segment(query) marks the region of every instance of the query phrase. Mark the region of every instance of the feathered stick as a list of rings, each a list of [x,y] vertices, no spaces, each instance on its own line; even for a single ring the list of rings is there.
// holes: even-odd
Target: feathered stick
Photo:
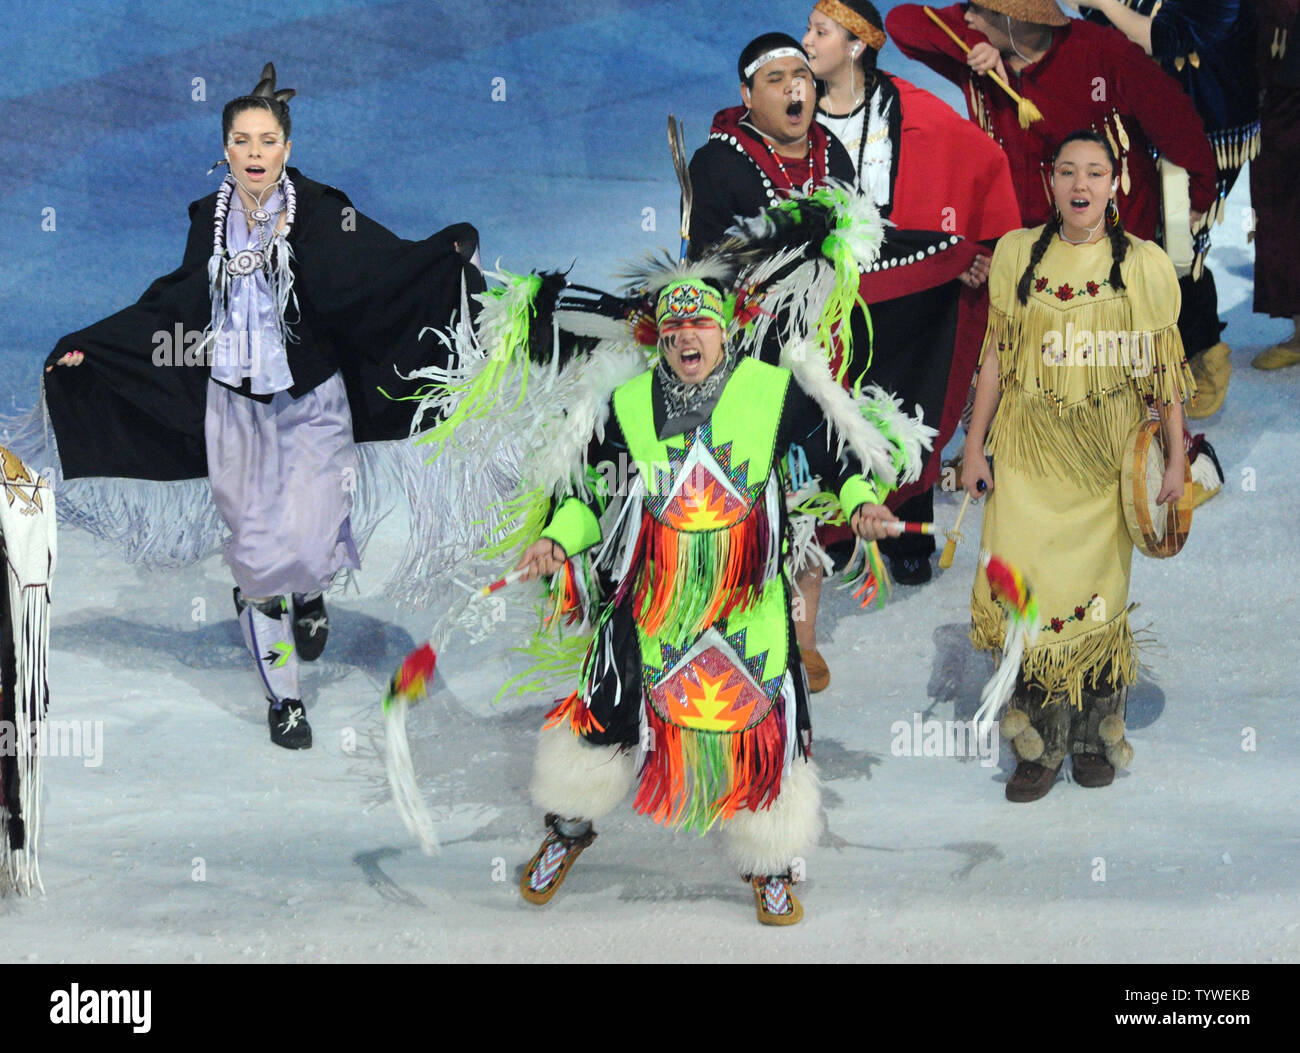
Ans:
[[[693,191],[685,153],[683,125],[671,113],[668,118],[668,134],[671,154],[678,181],[681,189],[680,206],[680,239],[679,261],[683,261],[687,258],[689,247],[689,226],[693,200]]]
[[[395,805],[404,825],[415,838],[426,855],[432,855],[440,847],[431,818],[418,789],[406,731],[406,710],[426,694],[436,666],[436,652],[431,641],[409,654],[393,677],[382,702],[385,731],[386,769]]]
[[[1002,707],[1009,699],[1014,688],[1025,650],[1035,642],[1039,631],[1039,606],[1036,598],[1022,574],[1005,560],[986,551],[980,557],[993,596],[1007,608],[1008,619],[1001,663],[982,691],[981,704],[973,718],[978,736],[986,736]]]
[[[859,537],[843,573],[842,587],[856,587],[853,595],[864,609],[874,601],[878,607],[884,607],[892,593],[892,584],[876,541],[864,542]]]
[[[518,581],[523,572],[514,571],[504,577],[481,588],[463,586],[467,593],[452,602],[435,624],[428,641],[408,654],[392,678],[382,701],[385,730],[386,768],[395,804],[402,821],[426,855],[431,855],[438,849],[438,841],[430,814],[419,791],[411,758],[406,730],[407,710],[424,698],[431,687],[439,650],[443,648],[455,627],[462,621],[474,602]]]
[[[986,74],[1018,104],[1018,122],[1023,129],[1029,128],[1030,124],[1043,120],[1043,115],[1031,101],[1018,93],[997,73],[991,70]],[[946,25],[933,9],[927,6],[924,9],[928,17],[947,34],[949,38],[961,48],[964,53],[969,54],[971,48]]]

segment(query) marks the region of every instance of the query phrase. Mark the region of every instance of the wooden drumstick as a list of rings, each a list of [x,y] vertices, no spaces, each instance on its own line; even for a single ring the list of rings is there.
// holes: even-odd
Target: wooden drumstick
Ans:
[[[1029,128],[1030,124],[1043,120],[1043,115],[1033,103],[1010,87],[1008,83],[994,71],[990,70],[987,75],[1017,104],[1019,125],[1024,129]],[[972,49],[929,7],[925,5],[924,10],[926,15],[955,43],[967,54]]]
[[[968,491],[953,529],[947,532],[947,540],[939,561],[939,568],[946,569],[951,567],[954,561],[956,545],[962,538],[960,527],[962,520],[971,500],[971,496]]]

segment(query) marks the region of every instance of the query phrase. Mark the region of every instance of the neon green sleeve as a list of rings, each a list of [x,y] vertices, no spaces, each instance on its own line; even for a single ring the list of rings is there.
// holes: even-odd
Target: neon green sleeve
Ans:
[[[568,557],[572,557],[601,541],[600,529],[595,513],[576,497],[567,497],[556,509],[549,524],[541,533],[540,537],[550,539],[563,547]]]
[[[879,495],[875,486],[860,474],[855,474],[848,477],[841,488],[839,495],[840,504],[846,518],[850,519],[858,507],[865,503],[879,504],[883,503],[883,497]]]

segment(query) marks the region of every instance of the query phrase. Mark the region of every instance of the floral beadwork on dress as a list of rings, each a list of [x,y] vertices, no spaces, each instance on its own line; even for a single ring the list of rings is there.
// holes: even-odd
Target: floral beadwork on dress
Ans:
[[[1099,597],[1095,592],[1086,604],[1076,606],[1072,615],[1064,619],[1054,617],[1043,628],[1058,634],[1062,632],[1066,625],[1078,621],[1082,621]]]
[[[1073,300],[1076,296],[1085,294],[1091,298],[1097,297],[1102,289],[1110,285],[1109,278],[1099,282],[1089,281],[1083,286],[1076,289],[1067,282],[1061,284],[1051,291],[1051,295],[1063,302]],[[1033,287],[1036,292],[1043,292],[1049,289],[1051,282],[1047,276],[1039,276],[1034,279]]]

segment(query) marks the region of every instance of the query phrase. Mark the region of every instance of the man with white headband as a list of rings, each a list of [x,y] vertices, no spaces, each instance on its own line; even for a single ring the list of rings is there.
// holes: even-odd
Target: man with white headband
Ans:
[[[699,260],[708,246],[716,242],[737,217],[749,217],[797,192],[805,192],[824,185],[828,176],[852,183],[853,165],[842,145],[815,123],[815,84],[806,53],[796,40],[784,33],[766,33],[749,42],[737,64],[742,105],[723,109],[715,115],[708,142],[691,157],[690,174],[694,195],[690,226],[690,258]]]

